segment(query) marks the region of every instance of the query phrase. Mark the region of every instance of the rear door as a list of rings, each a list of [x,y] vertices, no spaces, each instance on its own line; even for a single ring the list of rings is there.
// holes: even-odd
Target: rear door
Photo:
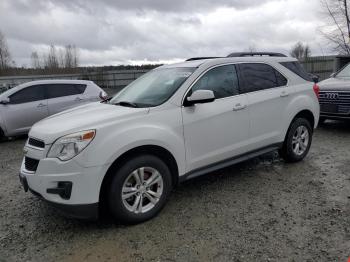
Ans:
[[[86,97],[84,93],[86,88],[86,84],[47,84],[46,87],[46,91],[48,95],[48,103],[49,115],[55,114],[62,111],[82,104],[86,102]]]
[[[287,87],[288,81],[282,74],[270,65],[263,63],[242,63],[238,65],[241,93],[245,93],[247,96],[250,119],[250,137],[252,150],[264,147],[279,142],[283,128],[282,127],[286,109],[290,99],[289,88]]]
[[[33,124],[48,116],[48,104],[44,88],[42,85],[33,85],[20,90],[9,97],[10,103],[2,106],[3,113],[2,115],[5,121],[6,128],[9,135],[14,135],[18,134],[27,133]]]

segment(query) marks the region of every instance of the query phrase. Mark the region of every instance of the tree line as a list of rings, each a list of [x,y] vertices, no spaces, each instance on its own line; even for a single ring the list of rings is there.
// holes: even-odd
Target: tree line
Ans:
[[[40,69],[44,68],[52,71],[60,68],[71,69],[79,67],[79,58],[77,48],[73,45],[69,44],[64,47],[57,47],[54,45],[50,45],[49,50],[45,53],[40,56],[36,50],[31,53],[31,64],[32,68],[36,69]]]

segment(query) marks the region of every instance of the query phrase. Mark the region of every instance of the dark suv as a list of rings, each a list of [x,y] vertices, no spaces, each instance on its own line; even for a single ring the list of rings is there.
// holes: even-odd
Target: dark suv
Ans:
[[[332,77],[319,83],[320,89],[320,95],[319,99],[320,105],[320,123],[324,122],[327,119],[332,119],[341,120],[350,119],[350,63],[342,69],[338,72],[330,76]]]

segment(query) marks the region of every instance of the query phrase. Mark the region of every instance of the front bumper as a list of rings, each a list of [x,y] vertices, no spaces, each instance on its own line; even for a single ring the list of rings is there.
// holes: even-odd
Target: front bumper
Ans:
[[[325,112],[320,112],[320,117],[328,119],[337,120],[350,120],[350,114],[337,114]]]
[[[37,192],[31,189],[28,185],[27,178],[20,173],[19,176],[20,182],[22,185],[26,193],[29,190],[31,193],[48,203],[56,209],[63,215],[67,217],[79,219],[90,220],[96,220],[98,219],[99,211],[99,207],[98,203],[92,204],[70,205],[53,202],[47,200],[41,195]]]
[[[108,169],[108,165],[88,167],[83,167],[80,163],[84,161],[79,161],[75,158],[65,162],[52,158],[45,158],[46,154],[45,150],[38,150],[34,148],[25,147],[26,157],[39,160],[37,168],[34,172],[26,171],[25,160],[23,159],[20,171],[20,180],[25,190],[31,192],[48,202],[53,206],[57,208],[66,216],[71,217],[85,219],[96,219],[98,216],[98,207],[101,184]]]

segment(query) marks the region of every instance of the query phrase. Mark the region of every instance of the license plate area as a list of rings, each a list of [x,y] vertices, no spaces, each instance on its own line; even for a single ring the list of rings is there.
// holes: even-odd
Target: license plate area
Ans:
[[[320,106],[321,112],[334,113],[338,113],[338,106],[334,104],[321,104]]]

